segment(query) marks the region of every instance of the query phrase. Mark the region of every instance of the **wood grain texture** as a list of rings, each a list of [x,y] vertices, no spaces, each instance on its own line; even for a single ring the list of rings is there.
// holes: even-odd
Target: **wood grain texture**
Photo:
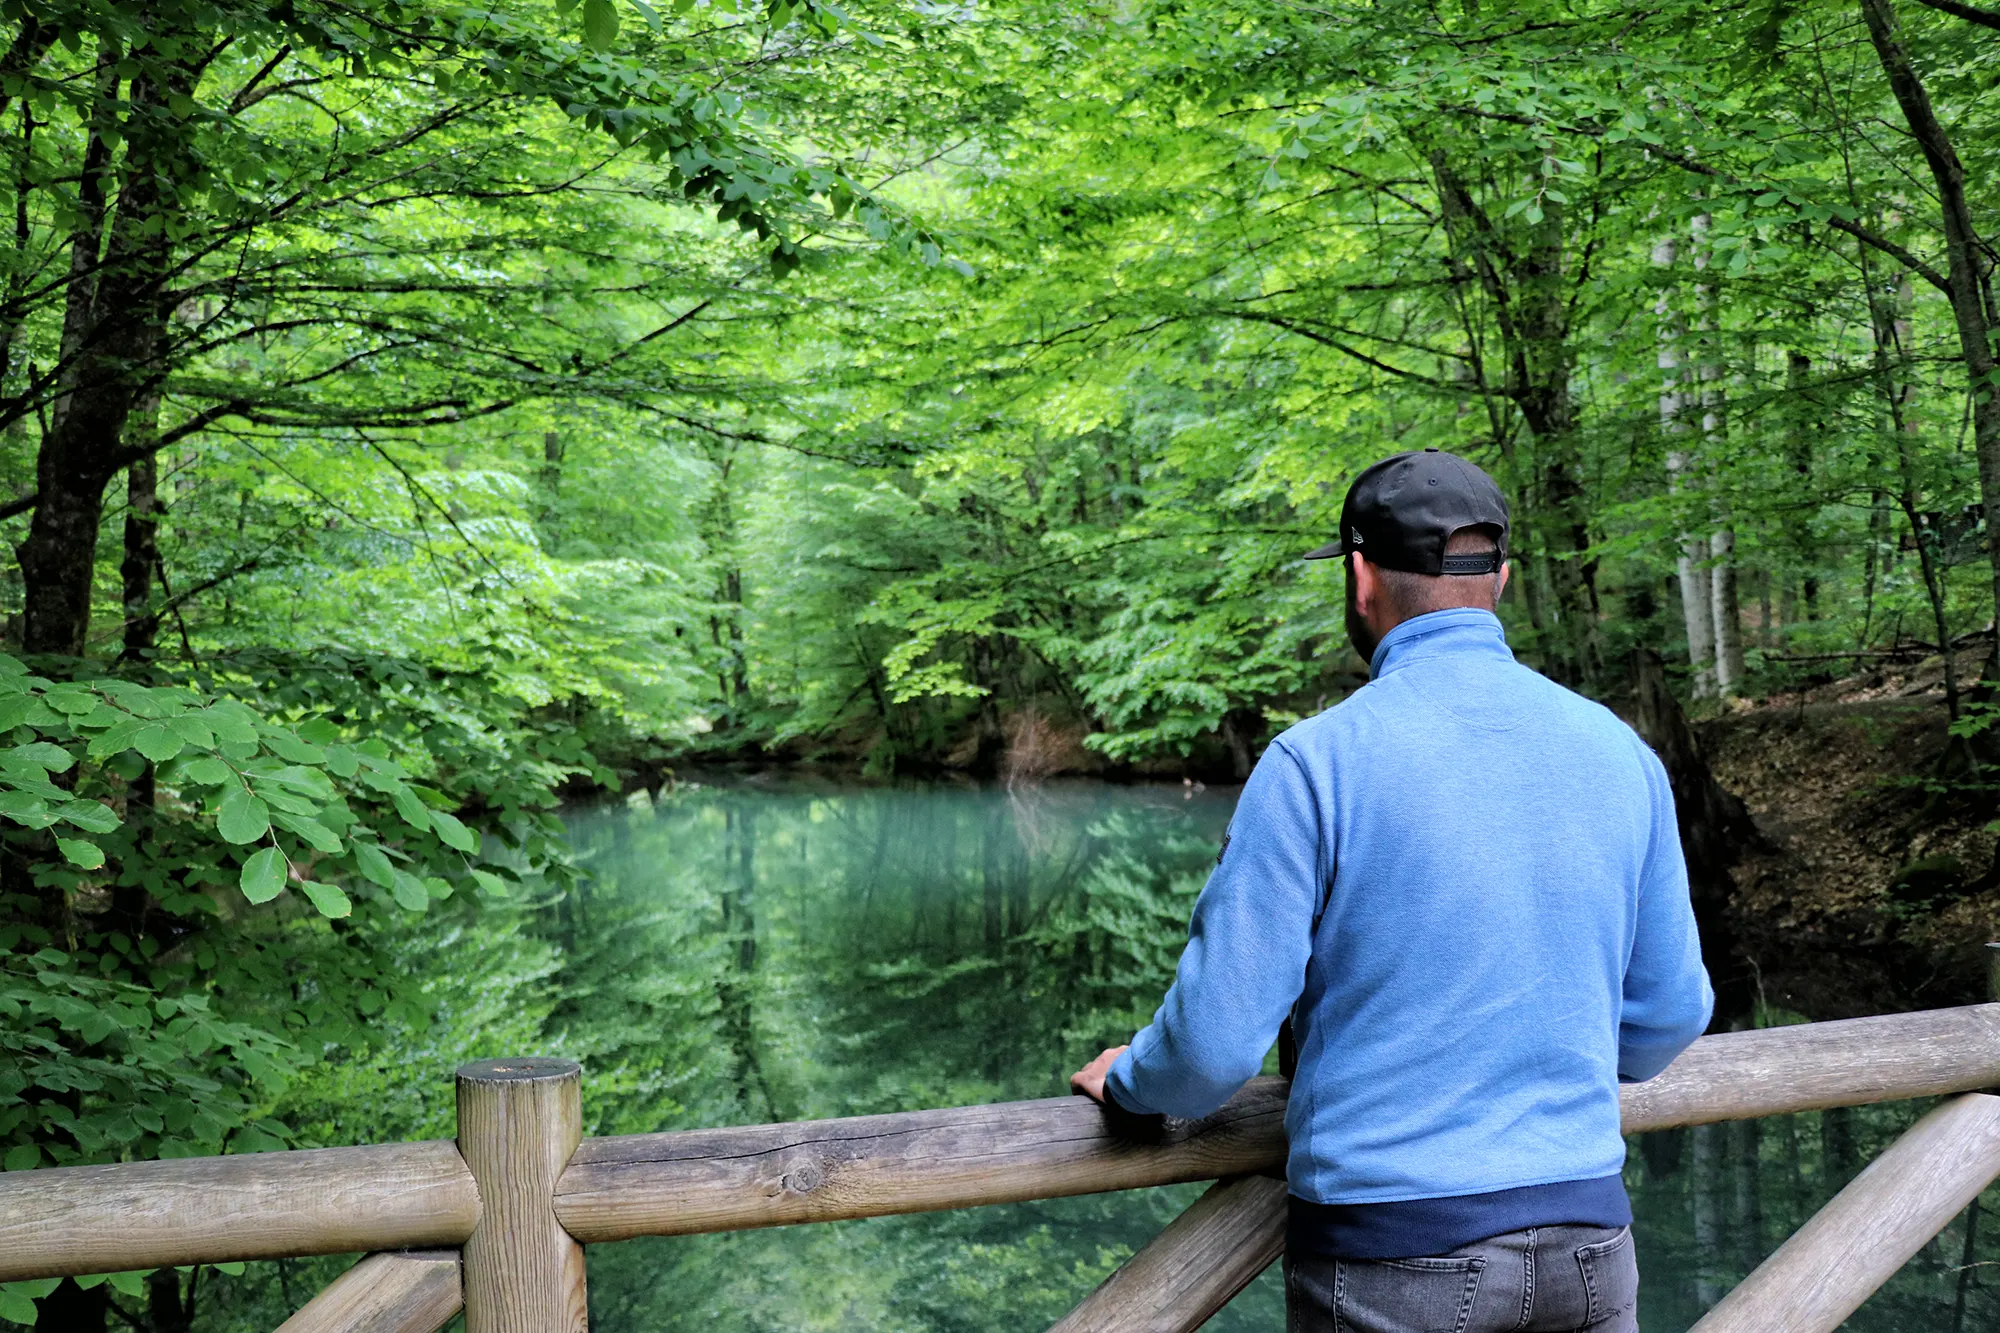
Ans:
[[[1283,1253],[1287,1190],[1284,1180],[1250,1175],[1216,1184],[1052,1328],[1050,1333],[1193,1333]]]
[[[279,1327],[277,1333],[435,1333],[462,1308],[460,1257],[456,1251],[376,1253],[355,1264]]]
[[[478,1062],[461,1067],[457,1076],[459,1149],[478,1184],[482,1215],[462,1250],[466,1333],[580,1333],[588,1326],[583,1247],[564,1230],[553,1209],[554,1187],[581,1138],[580,1067],[571,1061],[529,1058]]]
[[[1654,1080],[1621,1088],[1623,1128],[1629,1132],[1957,1092],[2000,1086],[2000,1003],[1958,1008],[1760,1029],[1701,1038]]]
[[[2000,1097],[1973,1093],[1944,1104],[1926,1116],[1859,1175],[1696,1325],[1692,1333],[1831,1333],[2000,1173]]]
[[[1172,1121],[1119,1133],[1102,1106],[1081,1097],[784,1124],[595,1139],[584,1142],[557,1187],[556,1214],[574,1237],[589,1242],[875,1216],[1098,1192],[1204,1179],[1269,1169],[1284,1161],[1284,1080],[1256,1078],[1218,1113],[1199,1121]]]
[[[177,1265],[375,1250],[386,1247],[457,1246],[472,1233],[480,1210],[474,1179],[451,1142],[436,1141],[368,1147],[350,1147],[0,1173],[0,1280],[123,1271]]]

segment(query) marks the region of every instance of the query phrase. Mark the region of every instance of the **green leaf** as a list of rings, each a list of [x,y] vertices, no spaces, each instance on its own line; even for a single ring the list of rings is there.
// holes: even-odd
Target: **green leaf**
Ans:
[[[217,829],[225,840],[240,845],[253,843],[265,836],[270,826],[269,812],[265,802],[240,787],[231,791],[223,798],[218,814]]]
[[[389,793],[398,812],[405,821],[420,831],[430,828],[430,813],[416,794],[406,785],[398,784],[390,789]]]
[[[89,756],[93,758],[103,758],[130,748],[137,735],[143,730],[154,725],[135,719],[129,719],[115,725],[92,740],[88,749]]]
[[[132,738],[132,749],[158,765],[162,765],[189,747],[187,741],[165,723],[146,723]]]
[[[206,749],[214,746],[215,738],[211,730],[197,716],[181,715],[166,719],[166,725],[187,744],[197,748]]]
[[[265,734],[264,741],[267,748],[280,757],[292,763],[318,765],[325,762],[326,756],[322,749],[304,742],[287,732],[272,729]]]
[[[294,765],[288,765],[272,772],[260,772],[253,775],[254,779],[261,783],[277,783],[322,800],[331,799],[335,793],[332,783],[316,768]]]
[[[440,840],[456,850],[470,854],[476,853],[478,846],[477,836],[453,815],[440,811],[430,811],[429,817]]]
[[[375,844],[356,840],[353,844],[353,851],[356,864],[362,875],[374,884],[386,889],[393,889],[396,885],[394,868],[387,855]]]
[[[55,816],[41,798],[31,793],[17,790],[0,791],[0,815],[31,828],[45,828],[55,822]]]
[[[78,716],[92,712],[98,707],[99,699],[95,693],[82,687],[64,686],[47,691],[43,697],[49,706],[66,715]]]
[[[123,1272],[108,1275],[109,1284],[116,1290],[130,1297],[143,1297],[146,1291],[145,1278],[150,1269],[141,1271]]]
[[[148,723],[141,727],[131,739],[130,747],[136,749],[148,759],[157,764],[165,762],[177,756],[187,746],[185,739],[165,723]]]
[[[74,757],[64,748],[48,742],[37,742],[14,747],[6,751],[6,756],[55,772],[65,772],[74,764]]]
[[[180,772],[181,779],[203,786],[219,786],[229,782],[235,775],[234,771],[227,763],[213,756],[204,756],[188,763]]]
[[[615,43],[619,26],[616,8],[611,0],[582,0],[582,22],[585,41],[592,49],[601,52],[609,51]]]
[[[328,719],[315,717],[303,722],[295,729],[300,738],[313,745],[320,746],[330,745],[340,740],[340,729]]]
[[[259,738],[256,722],[256,714],[246,706],[233,700],[219,701],[202,711],[201,717],[221,740],[241,744],[255,744]]]
[[[328,918],[343,918],[349,916],[352,910],[351,900],[338,886],[312,881],[302,881],[299,886],[321,915]]]
[[[274,847],[262,849],[250,857],[242,868],[240,886],[245,898],[252,903],[259,904],[273,900],[284,887],[287,874],[287,863],[281,851]]]
[[[54,811],[55,817],[89,832],[101,834],[113,832],[120,826],[120,819],[116,813],[98,801],[90,800],[74,800],[66,803]]]
[[[104,851],[94,842],[81,839],[69,839],[58,837],[56,841],[60,850],[70,863],[86,870],[101,868],[105,863]]]
[[[300,837],[317,850],[329,854],[339,854],[344,846],[338,836],[314,819],[281,811],[274,811],[270,817],[278,826]]]
[[[2,1164],[5,1171],[17,1171],[37,1168],[41,1165],[42,1157],[40,1148],[33,1144],[21,1144],[8,1148]]]
[[[430,901],[429,892],[421,880],[407,872],[397,871],[394,876],[393,895],[398,904],[408,910],[421,912],[427,909]]]
[[[509,884],[499,876],[485,870],[473,869],[470,873],[476,883],[491,896],[504,898],[509,896]]]
[[[18,1324],[32,1326],[38,1322],[37,1308],[32,1299],[19,1290],[25,1283],[0,1284],[0,1318]]]

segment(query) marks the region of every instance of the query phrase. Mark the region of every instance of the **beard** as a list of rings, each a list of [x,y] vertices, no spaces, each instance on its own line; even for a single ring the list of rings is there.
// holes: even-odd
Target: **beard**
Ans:
[[[1354,652],[1372,669],[1372,659],[1380,641],[1360,613],[1357,606],[1355,581],[1351,569],[1347,573],[1345,593],[1345,627]]]

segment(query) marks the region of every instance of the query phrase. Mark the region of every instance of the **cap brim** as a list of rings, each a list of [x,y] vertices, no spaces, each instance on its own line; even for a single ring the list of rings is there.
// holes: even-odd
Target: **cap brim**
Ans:
[[[1313,560],[1334,558],[1344,556],[1347,552],[1344,542],[1336,541],[1304,554],[1303,559]]]

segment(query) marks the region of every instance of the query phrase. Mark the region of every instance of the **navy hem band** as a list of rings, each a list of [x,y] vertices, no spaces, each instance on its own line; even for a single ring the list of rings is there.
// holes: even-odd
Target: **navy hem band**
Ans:
[[[1564,1224],[1619,1227],[1632,1224],[1631,1206],[1620,1174],[1595,1179],[1526,1186],[1478,1194],[1369,1204],[1317,1204],[1292,1195],[1289,1201],[1286,1242],[1289,1253],[1350,1260],[1412,1258],[1441,1255],[1489,1237],[1532,1227]]]

